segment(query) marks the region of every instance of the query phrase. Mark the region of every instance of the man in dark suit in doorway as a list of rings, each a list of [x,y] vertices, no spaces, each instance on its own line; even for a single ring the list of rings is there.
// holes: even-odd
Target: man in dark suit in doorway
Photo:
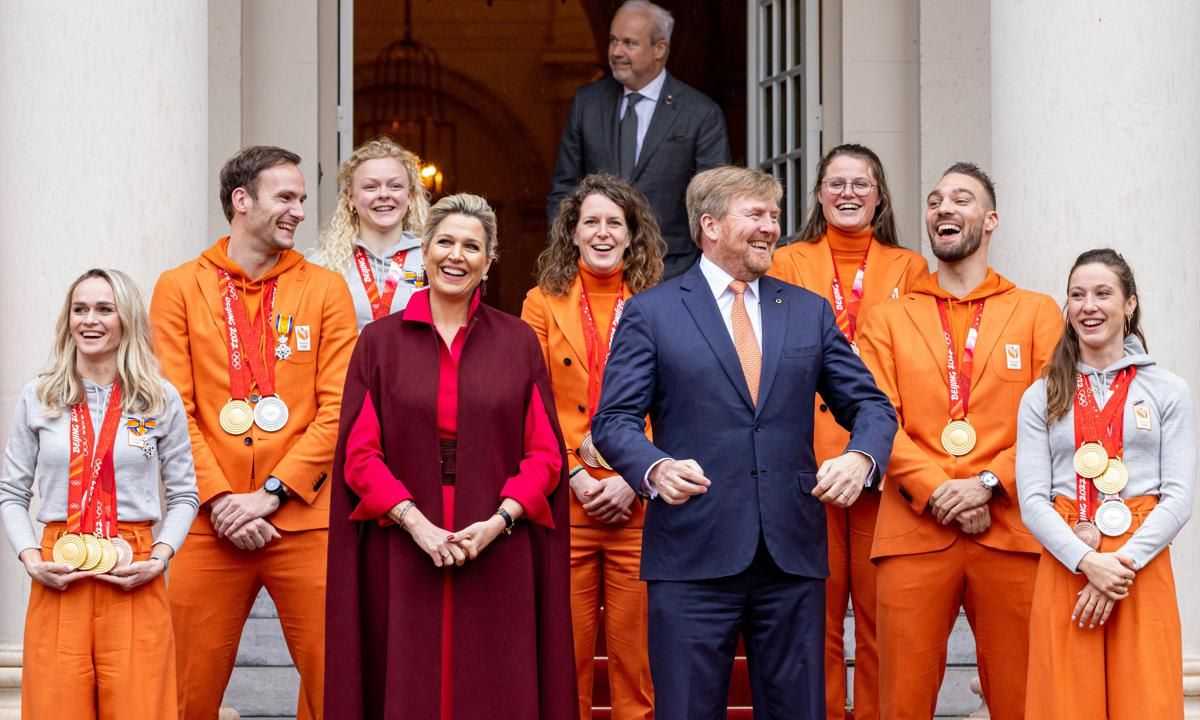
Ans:
[[[684,275],[640,293],[626,303],[607,364],[600,405],[591,425],[596,448],[635,490],[655,497],[646,508],[641,575],[648,582],[649,652],[658,720],[723,719],[738,635],[745,635],[756,717],[760,720],[824,720],[824,579],[828,573],[824,502],[845,508],[882,479],[898,425],[893,407],[838,329],[828,302],[808,291],[766,276],[779,235],[780,184],[767,173],[723,166],[695,176],[687,191],[687,207],[702,259]],[[817,464],[813,449],[814,399],[817,392],[850,437],[842,455]],[[644,435],[647,414],[653,426],[653,443]]]
[[[647,197],[658,218],[667,247],[664,279],[684,273],[700,255],[690,236],[684,195],[689,182],[696,173],[730,162],[730,151],[722,110],[708,97],[671,76],[665,69],[674,19],[667,10],[644,0],[627,0],[618,10],[610,27],[608,58],[613,75],[578,89],[562,136],[547,207],[549,224],[553,224],[560,200],[587,174],[604,171],[628,180]]]

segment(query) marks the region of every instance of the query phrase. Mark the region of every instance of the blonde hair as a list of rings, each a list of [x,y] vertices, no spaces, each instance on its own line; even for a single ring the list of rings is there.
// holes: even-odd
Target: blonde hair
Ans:
[[[73,293],[82,282],[95,278],[106,280],[112,290],[122,333],[117,352],[117,374],[122,386],[122,408],[125,413],[150,414],[162,411],[166,405],[166,394],[153,346],[149,319],[142,294],[130,277],[121,271],[109,269],[90,269],[77,278],[70,286],[56,324],[56,334],[51,367],[39,376],[37,393],[46,417],[58,417],[64,409],[79,403],[84,399],[83,383],[77,371],[77,349],[70,328]]]
[[[438,226],[448,217],[456,214],[475,219],[480,222],[485,234],[485,254],[489,262],[495,261],[498,257],[497,219],[493,210],[483,197],[467,193],[459,193],[442,198],[430,209],[428,219],[424,228],[422,243],[423,252],[427,251],[437,231]]]
[[[420,164],[418,157],[386,136],[379,136],[364,143],[355,149],[342,165],[338,173],[338,183],[339,189],[337,206],[326,230],[321,234],[318,245],[320,264],[328,269],[343,272],[350,267],[356,241],[360,235],[358,214],[353,211],[349,201],[354,173],[366,160],[393,158],[399,161],[405,170],[409,185],[409,198],[402,229],[417,234],[424,227],[429,209],[428,193],[420,180],[419,170]]]
[[[718,219],[723,218],[727,212],[730,204],[735,197],[770,198],[777,204],[782,195],[782,186],[776,178],[764,172],[736,166],[721,166],[700,173],[693,177],[686,190],[686,205],[692,238],[697,246],[701,246],[701,230],[700,219],[705,214]]]

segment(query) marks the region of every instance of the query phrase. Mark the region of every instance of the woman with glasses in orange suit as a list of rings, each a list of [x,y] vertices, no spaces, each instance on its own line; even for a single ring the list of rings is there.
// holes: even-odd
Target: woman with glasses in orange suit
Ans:
[[[839,328],[854,348],[855,333],[874,304],[903,296],[915,281],[928,274],[928,265],[923,256],[899,246],[892,201],[881,161],[871,149],[857,144],[843,144],[831,150],[821,160],[813,188],[809,215],[797,242],[776,251],[770,275],[823,295],[832,305]],[[863,493],[850,509],[826,505],[830,572],[826,585],[826,703],[828,720],[842,720],[848,699],[843,631],[847,602],[853,601],[856,645],[853,707],[856,720],[874,720],[879,717],[878,666],[875,639],[875,567],[869,559],[879,504],[878,493]],[[849,439],[818,396],[813,446],[819,463],[842,453]]]

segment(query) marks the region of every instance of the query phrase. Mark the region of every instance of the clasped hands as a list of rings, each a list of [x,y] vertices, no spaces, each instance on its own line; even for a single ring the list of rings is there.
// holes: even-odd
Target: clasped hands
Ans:
[[[247,493],[227,493],[220,495],[210,503],[212,524],[218,535],[228,540],[240,549],[250,551],[258,550],[280,537],[278,530],[265,518],[279,508],[280,498],[261,489]]]
[[[626,521],[632,516],[632,506],[637,497],[632,488],[621,476],[615,475],[599,479],[592,477],[585,467],[570,477],[570,486],[586,514],[592,519],[607,524],[618,524]]]
[[[401,519],[401,513],[410,502],[406,501],[396,505],[388,513],[388,517],[408,532],[416,543],[431,559],[436,567],[461,566],[469,560],[474,560],[504,531],[506,524],[503,518],[498,515],[493,515],[484,520],[476,522],[457,532],[452,533],[434,524],[414,505],[410,506]]]
[[[947,480],[934,491],[927,505],[937,521],[944,525],[957,520],[963,532],[969,535],[975,535],[986,531],[991,523],[989,503],[994,493],[981,485],[979,475],[966,478]]]
[[[821,502],[844,508],[853,504],[857,499],[873,466],[872,460],[864,454],[851,451],[825,461],[816,475],[817,483],[811,495]],[[666,459],[653,466],[649,475],[649,480],[664,501],[672,505],[682,504],[696,495],[705,493],[711,484],[700,465],[693,459],[678,460]]]
[[[1072,622],[1077,621],[1080,628],[1094,629],[1097,625],[1103,626],[1115,608],[1117,602],[1128,597],[1136,572],[1136,563],[1133,558],[1123,553],[1103,553],[1091,550],[1079,561],[1078,570],[1087,576],[1088,582],[1078,594],[1078,601],[1072,611]]]
[[[32,579],[52,589],[64,591],[76,580],[89,577],[118,586],[127,591],[149,582],[165,571],[167,566],[166,562],[155,559],[135,561],[126,566],[114,568],[107,573],[101,574],[91,571],[74,569],[65,563],[43,560],[41,550],[34,548],[28,548],[19,553],[19,558]],[[174,553],[173,549],[165,543],[155,543],[152,553],[168,560]]]

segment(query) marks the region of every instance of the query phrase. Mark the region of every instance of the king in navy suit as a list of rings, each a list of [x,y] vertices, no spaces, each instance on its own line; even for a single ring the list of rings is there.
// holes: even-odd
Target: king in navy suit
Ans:
[[[711,99],[670,75],[665,69],[674,19],[665,9],[644,0],[626,0],[611,23],[608,55],[612,75],[578,89],[564,129],[547,204],[548,223],[552,225],[560,201],[588,174],[606,171],[630,182],[645,195],[655,213],[669,250],[664,260],[664,279],[679,275],[695,263],[698,253],[689,233],[684,197],[688,182],[698,172],[730,162],[730,150],[722,110]]]
[[[645,519],[641,573],[649,588],[649,646],[658,720],[713,720],[723,718],[738,634],[745,636],[757,719],[818,720],[824,717],[824,578],[828,575],[824,502],[845,507],[879,486],[897,427],[894,410],[837,327],[829,304],[816,294],[765,276],[781,231],[778,222],[781,187],[771,175],[743,168],[721,167],[698,174],[686,189],[689,224],[703,257],[683,275],[628,300],[608,360],[600,406],[592,425],[594,441],[604,458],[641,493],[651,496]],[[843,454],[817,467],[812,447],[815,392],[851,435]],[[653,427],[653,443],[643,433],[647,414]]]

